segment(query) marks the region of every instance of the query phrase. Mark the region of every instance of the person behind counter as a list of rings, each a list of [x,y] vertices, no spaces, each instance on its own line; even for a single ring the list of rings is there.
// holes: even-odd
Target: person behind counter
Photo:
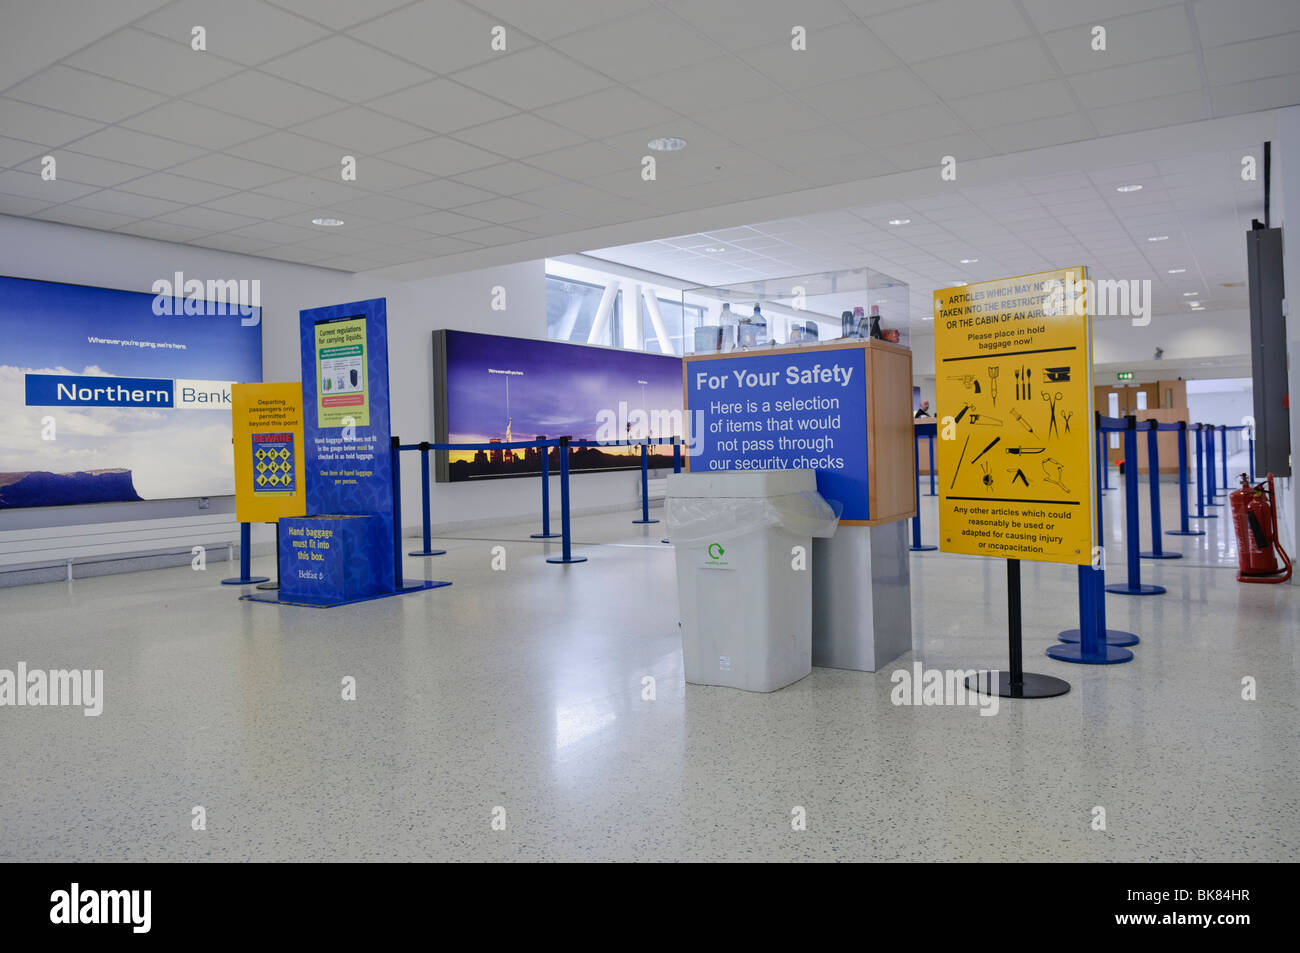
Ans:
[[[914,418],[931,417],[929,410],[930,404],[928,400],[922,400],[920,403],[919,408],[914,415]]]

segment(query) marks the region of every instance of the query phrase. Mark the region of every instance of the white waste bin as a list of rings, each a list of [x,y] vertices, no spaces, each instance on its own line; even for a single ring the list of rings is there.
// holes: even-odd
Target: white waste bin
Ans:
[[[665,507],[669,538],[675,548],[681,632],[686,682],[724,686],[767,693],[797,681],[811,672],[812,591],[811,538],[833,535],[839,512],[817,493],[813,470],[772,470],[669,475]]]

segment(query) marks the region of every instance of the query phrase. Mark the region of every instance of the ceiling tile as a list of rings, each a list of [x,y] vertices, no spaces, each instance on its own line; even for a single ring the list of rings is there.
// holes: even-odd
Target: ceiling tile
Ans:
[[[134,220],[150,218],[177,210],[184,207],[178,203],[110,189],[107,189],[79,198],[75,203],[78,207],[124,215]]]
[[[515,108],[449,79],[437,79],[376,100],[368,104],[368,108],[436,132],[447,133],[503,117],[516,112]]]
[[[423,129],[376,112],[367,107],[354,106],[295,126],[293,131],[331,144],[352,154],[369,155],[429,138],[429,133]]]
[[[567,178],[577,180],[608,174],[633,165],[639,166],[644,149],[632,154],[615,149],[603,143],[590,142],[565,148],[530,158],[528,164]]]
[[[52,148],[60,146],[102,128],[103,124],[8,98],[0,98],[0,128],[5,135]]]
[[[868,18],[867,25],[884,43],[906,62],[916,62],[937,56],[948,55],[1029,35],[1032,29],[1011,0],[983,0],[975,4],[967,0],[930,0]]]
[[[290,171],[243,159],[236,156],[219,153],[210,153],[205,156],[175,166],[172,170],[175,174],[237,189],[250,189],[290,177]]]
[[[1229,3],[1205,0],[1194,0],[1192,7],[1203,47],[1208,47],[1300,31],[1300,5],[1290,0],[1235,0]]]
[[[939,57],[912,64],[913,71],[941,97],[950,98],[975,95],[1001,89],[1057,78],[1059,74],[1055,64],[1045,51],[1040,40],[1033,36],[962,53]]]
[[[218,150],[272,131],[270,127],[189,102],[170,101],[121,123],[127,128],[213,150]]]
[[[396,198],[437,209],[448,209],[494,198],[493,193],[460,182],[447,179],[439,179],[395,190],[392,194]]]
[[[512,53],[456,74],[455,78],[465,85],[522,109],[534,109],[600,90],[610,85],[609,79],[548,47],[535,46],[520,52]]]
[[[516,162],[510,162],[467,172],[455,176],[456,182],[501,195],[512,195],[529,190],[556,184],[562,181],[559,176],[527,164]]]
[[[899,60],[871,32],[859,24],[848,23],[810,37],[807,51],[792,50],[788,35],[744,55],[743,59],[754,69],[766,76],[784,90],[794,90],[863,75],[899,66]]]
[[[227,233],[211,235],[197,239],[194,243],[206,248],[214,249],[238,254],[253,255],[269,247],[269,243],[236,236]]]
[[[41,200],[6,194],[0,194],[0,214],[26,217],[39,210],[50,207],[54,203],[47,200]]]
[[[508,52],[497,52],[492,49],[492,29],[498,21],[470,7],[441,0],[423,0],[353,28],[350,32],[356,38],[436,73],[445,74],[486,61],[505,58],[533,42],[517,32],[507,36]]]
[[[300,226],[279,222],[260,222],[232,230],[229,234],[255,240],[279,245],[283,245],[310,240],[320,235],[319,231],[307,225],[308,219],[304,219],[304,224]]]
[[[321,169],[327,164],[341,163],[342,151],[336,147],[292,132],[274,132],[226,150],[227,154],[278,168],[306,174]]]
[[[603,90],[538,110],[536,114],[591,138],[603,138],[675,118],[673,111],[623,86],[612,85]]]
[[[137,22],[135,26],[177,41],[188,41],[194,25],[205,27],[207,51],[248,66],[255,65],[313,42],[327,35],[328,31],[302,18],[258,0],[222,0],[218,5],[206,0],[177,0],[165,8]]]
[[[441,211],[425,214],[407,219],[402,223],[408,227],[418,228],[423,231],[443,235],[453,234],[483,227],[486,223],[482,220],[476,219],[453,212]]]
[[[346,104],[342,101],[267,74],[249,70],[191,94],[189,100],[238,116],[275,127],[287,127],[341,108]]]
[[[773,128],[794,135],[824,124],[827,117],[793,96],[784,94],[773,98],[735,106],[698,116],[699,123],[736,143],[747,144],[771,136]]]
[[[42,146],[16,139],[0,136],[0,168],[16,167],[31,160],[39,160],[46,153],[46,149]]]
[[[979,137],[972,133],[958,134],[923,140],[902,145],[884,144],[879,150],[883,157],[892,162],[900,170],[911,170],[930,167],[938,169],[944,157],[951,155],[958,159],[958,163],[971,159],[985,157],[993,153]]]
[[[1110,20],[1105,24],[1107,45],[1104,51],[1092,50],[1091,27],[1077,27],[1050,32],[1043,37],[1062,70],[1068,74],[1110,69],[1131,63],[1194,51],[1196,45],[1183,3]]]
[[[491,225],[486,227],[460,233],[456,237],[464,241],[469,241],[489,247],[497,247],[523,241],[533,237],[530,233],[505,225]]]
[[[74,182],[104,187],[117,185],[148,175],[150,170],[137,166],[92,156],[86,156],[60,150],[56,155],[58,176]],[[26,171],[39,171],[39,165],[30,164]]]
[[[796,9],[792,9],[789,0],[749,0],[742,4],[727,0],[664,0],[663,7],[689,22],[699,31],[728,50],[744,50],[770,43],[774,37],[781,37],[789,47],[793,27],[798,24],[807,30],[808,51],[819,50],[819,41],[837,27],[853,19],[853,14],[838,0],[800,0]]]
[[[1099,134],[1104,136],[1115,135],[1208,118],[1208,110],[1203,93],[1198,91],[1156,98],[1090,110],[1089,115]]]
[[[1203,52],[1208,81],[1211,86],[1231,84],[1296,72],[1296,50],[1300,48],[1300,31],[1230,45],[1213,47]]]
[[[546,210],[537,206],[511,198],[499,198],[490,201],[472,204],[458,209],[459,213],[496,224],[507,224],[537,216]]]
[[[1296,104],[1300,87],[1300,73],[1212,88],[1211,99],[1215,116],[1228,115],[1289,106]]]
[[[6,91],[6,97],[107,123],[114,123],[161,103],[165,97],[153,92],[64,66],[54,65]]]
[[[457,132],[454,138],[513,159],[519,159],[565,147],[584,141],[582,136],[563,127],[527,113],[523,113]]]
[[[159,241],[178,242],[184,242],[199,238],[207,234],[204,230],[150,220],[135,223],[119,227],[114,231]]]
[[[695,30],[666,11],[652,7],[618,20],[584,30],[555,41],[554,46],[575,60],[622,82],[630,82],[718,56],[718,48]]]
[[[145,133],[116,127],[109,127],[77,141],[68,148],[73,151],[157,170],[204,155],[203,149]]]
[[[1093,138],[1094,134],[1090,123],[1084,114],[1077,112],[1064,115],[989,128],[984,136],[985,140],[996,145],[998,154],[1004,154]]]
[[[839,121],[881,114],[934,102],[937,98],[910,71],[902,69],[890,69],[876,73],[814,87],[800,92],[799,96],[820,112]]]
[[[394,222],[424,213],[426,207],[393,197],[378,195],[368,195],[338,203],[332,207],[343,213],[345,219],[349,216],[361,216],[381,222]]]
[[[33,217],[44,220],[93,229],[107,230],[132,223],[133,219],[129,216],[81,208],[71,204],[57,206],[34,213]]]
[[[238,65],[209,52],[196,51],[191,48],[189,33],[168,39],[130,27],[107,36],[65,60],[67,65],[170,96],[181,95],[230,75],[241,69]]]
[[[268,73],[352,103],[359,103],[431,79],[428,71],[398,59],[348,37],[337,34],[264,64],[259,68]]]
[[[1020,122],[1062,115],[1073,111],[1077,107],[1064,81],[1051,81],[1022,86],[950,101],[951,109],[975,129],[985,129],[995,125],[1006,125],[1009,119]]]
[[[253,192],[241,192],[203,203],[206,207],[221,211],[253,218],[282,218],[294,214],[305,215],[310,208],[298,203]]]
[[[334,202],[339,202],[362,196],[367,193],[357,187],[337,181],[326,180],[315,176],[296,176],[265,186],[255,191],[315,208],[323,208]]]
[[[175,211],[158,217],[157,221],[205,230],[210,232],[223,231],[255,224],[255,220],[248,217],[199,206],[195,206]]]
[[[45,180],[38,174],[15,170],[0,172],[0,193],[20,196],[38,201],[61,202],[73,200],[96,190],[93,186],[78,183],[64,179],[52,180]]]
[[[471,0],[476,6],[539,39],[546,41],[614,19],[623,17],[632,12],[650,6],[650,0],[605,0],[595,5],[588,0],[548,0],[543,4],[530,0]]]
[[[410,2],[410,0],[367,0],[363,4],[353,0],[268,0],[274,5],[335,30],[343,30],[361,21],[375,17]]]
[[[503,158],[445,136],[430,139],[384,152],[381,158],[437,176],[448,176],[479,167],[498,164]]]
[[[1020,0],[1032,22],[1040,32],[1048,32],[1070,26],[1104,24],[1115,18],[1169,4],[1172,0],[1090,0],[1086,4],[1073,0]]]
[[[1090,109],[1185,92],[1202,90],[1202,83],[1198,60],[1194,54],[1183,54],[1072,76],[1069,81],[1083,107]]]
[[[121,190],[136,194],[140,194],[175,201],[184,204],[196,204],[231,194],[230,188],[168,173],[155,173],[123,184]]]

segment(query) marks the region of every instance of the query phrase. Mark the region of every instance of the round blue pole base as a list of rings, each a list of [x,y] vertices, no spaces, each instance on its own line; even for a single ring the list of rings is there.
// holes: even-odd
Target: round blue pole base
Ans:
[[[635,524],[652,524],[660,522],[656,519],[637,519],[632,521],[634,525]]]
[[[660,543],[666,544],[670,544],[670,540],[667,538],[662,538]]]
[[[1105,633],[1105,643],[1112,646],[1125,647],[1139,644],[1140,640],[1136,634],[1130,632],[1108,628]],[[1079,643],[1081,639],[1080,630],[1076,628],[1059,632],[1058,639],[1064,643]]]
[[[1176,559],[1183,558],[1183,553],[1163,552],[1157,553],[1153,551],[1147,551],[1143,552],[1139,552],[1139,557],[1147,559]]]
[[[563,534],[559,533],[538,533],[536,534],[530,534],[529,538],[540,539],[558,538]]]
[[[932,551],[939,549],[936,545],[920,545],[918,546],[909,546],[909,551],[915,552]]]
[[[931,492],[927,492],[921,495],[929,497],[936,497],[939,495],[936,493]]]
[[[1205,535],[1205,531],[1197,530],[1189,530],[1185,531],[1181,530],[1175,530],[1173,531],[1167,531],[1167,535],[1186,536],[1196,536]]]
[[[1204,514],[1199,516],[1191,517],[1194,519],[1213,519],[1218,518],[1218,514],[1211,514]]]
[[[558,564],[579,563],[587,561],[587,557],[573,557],[565,558],[561,556],[556,557],[550,557],[545,560],[549,563]]]
[[[422,557],[428,557],[442,555],[446,553],[446,550],[438,549],[430,549],[428,550],[412,551],[408,553],[409,556]]]
[[[1103,645],[1099,653],[1085,653],[1079,643],[1060,643],[1046,649],[1046,655],[1054,660],[1082,664],[1117,664],[1133,660],[1134,654],[1127,649],[1108,644]]]
[[[1126,583],[1115,583],[1104,586],[1105,591],[1109,593],[1132,595],[1152,595],[1165,593],[1166,589],[1162,586],[1149,584],[1140,584],[1137,588],[1132,588]]]
[[[261,576],[251,576],[246,578],[234,577],[220,580],[222,585],[250,585],[259,583],[269,581],[269,577]]]

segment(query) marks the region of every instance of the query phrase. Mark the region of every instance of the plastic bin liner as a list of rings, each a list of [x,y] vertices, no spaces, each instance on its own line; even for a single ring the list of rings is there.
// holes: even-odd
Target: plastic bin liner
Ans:
[[[814,490],[771,497],[717,498],[669,497],[665,502],[666,520],[671,541],[675,544],[685,544],[732,539],[773,526],[779,526],[798,536],[831,537],[836,529],[844,505],[837,501],[829,501]]]

